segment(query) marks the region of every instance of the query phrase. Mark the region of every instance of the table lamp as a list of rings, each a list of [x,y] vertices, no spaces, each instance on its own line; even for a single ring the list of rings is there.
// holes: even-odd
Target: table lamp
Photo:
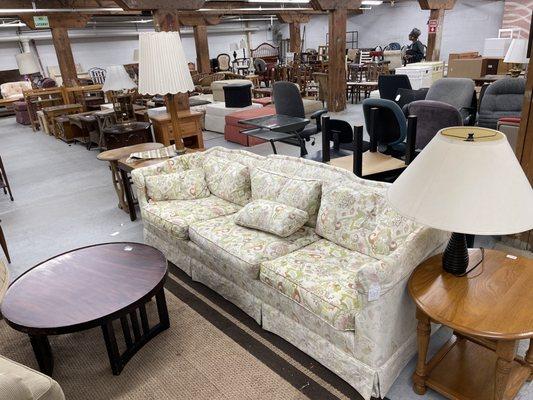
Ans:
[[[106,75],[104,83],[102,87],[102,91],[106,92],[112,101],[117,123],[120,124],[126,124],[131,122],[135,119],[134,117],[132,101],[132,90],[136,88],[136,85],[128,74],[123,65],[115,65],[106,68]]]
[[[26,52],[18,54],[15,56],[19,71],[20,75],[26,76],[28,81],[32,82],[32,86],[36,86],[31,77],[32,75],[36,74],[40,74],[40,68],[36,59],[31,52]],[[36,80],[38,81],[39,76]]]
[[[171,121],[177,152],[182,154],[186,151],[182,140],[179,136],[178,119],[175,98],[176,93],[186,93],[195,89],[184,52],[179,33],[175,32],[147,32],[139,34],[139,93],[151,95],[165,95],[167,108]]]
[[[476,127],[453,127],[440,130],[425,148],[388,189],[387,196],[390,206],[401,214],[421,224],[445,231],[453,232],[442,258],[444,270],[456,275],[463,275],[467,271],[469,260],[465,234],[482,235],[508,235],[533,229],[533,190],[504,134],[495,130]]]
[[[512,77],[518,77],[522,71],[522,65],[527,63],[527,56],[528,40],[526,39],[515,38],[513,39],[505,56],[504,61],[506,63],[511,63],[511,68],[509,71]]]

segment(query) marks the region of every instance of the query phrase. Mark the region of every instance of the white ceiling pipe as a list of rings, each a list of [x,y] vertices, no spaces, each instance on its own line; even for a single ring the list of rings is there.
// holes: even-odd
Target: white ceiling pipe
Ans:
[[[103,12],[121,12],[125,11],[121,8],[57,8],[21,8],[17,9],[0,9],[0,15],[17,15],[29,13],[32,14],[44,13],[48,14],[59,13],[83,13],[88,14],[93,13],[97,14]]]

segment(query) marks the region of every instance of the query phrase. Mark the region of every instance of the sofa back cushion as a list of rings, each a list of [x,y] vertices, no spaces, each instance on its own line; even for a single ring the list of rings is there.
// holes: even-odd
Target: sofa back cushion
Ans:
[[[218,147],[211,148],[204,152],[205,157],[212,156],[220,157],[229,161],[237,162],[246,166],[250,168],[250,170],[255,167],[261,167],[265,161],[266,157],[255,154],[248,151],[223,148],[216,146]]]
[[[339,245],[377,259],[381,259],[389,255],[400,246],[405,238],[418,227],[415,223],[401,216],[389,207],[384,196],[377,191],[367,188],[356,186],[339,186],[332,184],[324,184],[321,205],[318,215],[316,231],[319,235]]]
[[[247,204],[251,198],[250,177],[249,168],[245,165],[212,155],[207,155],[204,160],[204,169],[206,181],[210,192],[216,196],[233,203],[241,205]]]
[[[282,237],[287,237],[293,234],[303,227],[309,218],[307,212],[285,204],[267,200],[256,200],[249,203],[236,214],[235,219],[235,224],[267,232]]]
[[[145,178],[147,195],[150,200],[156,201],[179,200],[191,200],[211,196],[205,178],[204,170],[196,168],[177,172],[166,174],[148,176]]]
[[[313,227],[316,226],[316,222],[319,206],[320,208],[321,188],[322,184],[319,180],[306,179],[290,176],[260,168],[253,168],[251,175],[252,199],[255,200],[261,199],[274,201],[306,211],[309,217],[308,225]]]

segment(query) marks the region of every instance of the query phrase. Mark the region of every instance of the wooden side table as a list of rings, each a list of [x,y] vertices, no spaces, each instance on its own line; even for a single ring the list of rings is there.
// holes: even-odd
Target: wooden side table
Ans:
[[[59,138],[59,130],[56,126],[55,118],[59,116],[73,114],[82,112],[83,108],[81,104],[64,104],[66,105],[61,105],[42,108],[51,134],[58,138]]]
[[[150,142],[111,150],[104,151],[97,156],[98,159],[102,161],[108,161],[110,165],[113,186],[117,194],[118,200],[119,202],[118,207],[124,211],[129,213],[129,206],[125,198],[125,193],[122,179],[118,167],[118,162],[120,159],[129,157],[132,153],[159,149],[163,147],[163,144]]]
[[[418,331],[418,362],[413,376],[414,390],[417,394],[425,394],[427,386],[451,399],[509,400],[514,398],[525,381],[533,378],[533,291],[531,286],[533,281],[533,260],[520,257],[509,256],[505,253],[493,250],[485,250],[485,259],[477,268],[463,277],[457,277],[442,270],[441,255],[434,256],[417,267],[409,281],[409,292],[417,306]],[[435,355],[431,360],[426,361],[430,335],[430,322],[440,323],[454,329],[454,335]],[[517,356],[518,340],[530,339],[529,348],[524,358]],[[469,250],[472,264],[480,259],[480,250]]]
[[[185,147],[198,149],[200,148],[204,148],[203,136],[201,124],[202,113],[193,111],[178,111],[178,123],[180,131],[179,133],[184,143]],[[167,113],[163,113],[150,117],[154,130],[155,141],[162,143],[166,146],[174,144],[176,139],[172,130],[172,126],[169,114]]]

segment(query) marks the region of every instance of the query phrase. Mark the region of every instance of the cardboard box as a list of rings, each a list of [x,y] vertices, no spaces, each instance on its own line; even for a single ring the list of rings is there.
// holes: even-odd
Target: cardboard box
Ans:
[[[448,66],[448,77],[467,78],[473,79],[477,79],[482,76],[483,60],[480,56],[479,58],[464,59],[460,58],[450,59]]]

